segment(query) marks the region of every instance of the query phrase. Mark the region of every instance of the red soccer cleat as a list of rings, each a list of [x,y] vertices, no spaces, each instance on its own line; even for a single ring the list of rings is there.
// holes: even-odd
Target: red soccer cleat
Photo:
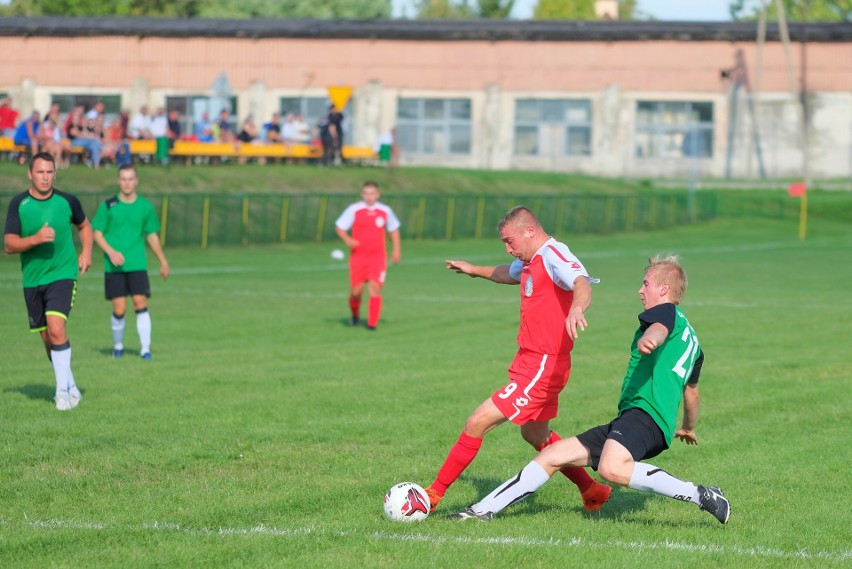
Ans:
[[[612,488],[605,484],[596,482],[583,493],[582,494],[582,498],[585,509],[590,512],[600,510],[604,503],[606,503],[610,498],[612,492]]]
[[[431,486],[424,488],[430,500],[430,513],[435,511],[439,502],[440,502],[442,498]]]

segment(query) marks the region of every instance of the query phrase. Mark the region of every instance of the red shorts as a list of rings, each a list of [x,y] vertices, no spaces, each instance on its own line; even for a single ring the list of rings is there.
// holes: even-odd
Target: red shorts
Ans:
[[[354,254],[350,257],[350,283],[352,288],[367,281],[376,282],[384,284],[386,275],[387,261],[387,257],[385,251],[378,251],[380,252],[365,254],[366,253]]]
[[[558,398],[567,383],[571,365],[570,355],[558,356],[542,354],[520,349],[508,369],[509,383],[491,395],[491,399],[508,420],[518,425],[534,421],[545,421],[555,418],[558,413]]]

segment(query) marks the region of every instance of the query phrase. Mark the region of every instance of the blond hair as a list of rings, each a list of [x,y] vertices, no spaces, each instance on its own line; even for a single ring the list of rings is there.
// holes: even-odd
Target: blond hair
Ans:
[[[653,277],[654,282],[658,285],[668,284],[669,289],[668,298],[674,304],[679,304],[683,297],[687,287],[688,283],[687,275],[681,265],[679,256],[674,254],[668,254],[666,255],[657,255],[649,258],[649,264],[646,269],[645,274]]]

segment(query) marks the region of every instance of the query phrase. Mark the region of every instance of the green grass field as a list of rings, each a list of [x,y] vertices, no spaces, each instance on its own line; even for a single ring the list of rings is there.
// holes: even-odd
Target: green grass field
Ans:
[[[612,419],[640,304],[637,293],[648,254],[680,252],[691,282],[683,305],[706,350],[697,448],[678,443],[652,462],[684,479],[721,485],[733,504],[727,527],[690,504],[619,488],[600,513],[585,514],[576,490],[561,476],[490,523],[450,522],[443,515],[468,505],[523,467],[533,456],[513,425],[503,425],[488,435],[478,457],[427,521],[413,525],[391,523],[382,516],[382,494],[397,481],[430,483],[470,411],[502,383],[512,355],[518,317],[517,289],[448,273],[441,260],[458,257],[487,265],[508,261],[499,241],[405,242],[403,264],[390,268],[381,327],[374,333],[346,326],[346,264],[330,260],[331,244],[209,249],[167,249],[174,275],[166,282],[152,275],[153,363],[133,355],[137,340],[133,316],[128,317],[126,357],[112,361],[108,303],[102,297],[102,260],[83,278],[70,323],[74,373],[85,398],[78,409],[61,413],[52,408],[53,374],[38,338],[28,332],[17,256],[0,257],[0,337],[4,338],[0,366],[0,567],[791,567],[838,567],[852,564],[852,529],[849,435],[852,381],[849,365],[852,234],[847,223],[811,221],[807,241],[798,241],[795,221],[737,219],[655,233],[581,237],[561,236],[601,281],[587,316],[590,324],[575,348],[573,373],[553,428],[565,436]]]

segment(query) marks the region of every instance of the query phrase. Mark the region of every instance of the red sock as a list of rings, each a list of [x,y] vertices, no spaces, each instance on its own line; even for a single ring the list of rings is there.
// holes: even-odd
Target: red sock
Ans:
[[[367,323],[369,327],[375,327],[379,321],[382,303],[382,297],[378,296],[372,296],[369,298],[368,319],[368,323]]]
[[[350,295],[349,300],[349,305],[351,313],[354,318],[358,318],[360,313],[361,299],[360,295],[356,296]]]
[[[472,437],[462,432],[459,438],[450,451],[447,458],[439,471],[436,480],[430,485],[440,496],[444,495],[448,487],[453,484],[473,460],[477,454],[482,444],[482,439]]]
[[[584,467],[565,467],[559,470],[562,473],[577,486],[581,493],[586,492],[594,482]],[[540,451],[550,445],[562,439],[556,432],[551,431],[551,436],[541,447],[536,449]]]

